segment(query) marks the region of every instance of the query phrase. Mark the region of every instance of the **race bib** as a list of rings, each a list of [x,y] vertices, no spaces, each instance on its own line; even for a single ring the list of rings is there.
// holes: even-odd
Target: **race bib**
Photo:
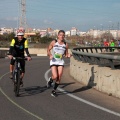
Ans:
[[[62,54],[55,53],[54,56],[54,58],[58,59],[62,59]]]

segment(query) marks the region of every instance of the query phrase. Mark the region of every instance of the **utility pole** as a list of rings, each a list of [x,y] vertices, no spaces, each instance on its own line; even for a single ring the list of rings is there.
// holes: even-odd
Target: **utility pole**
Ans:
[[[19,4],[20,8],[19,13],[19,27],[23,27],[26,31],[27,28],[26,17],[26,0],[19,0]]]
[[[112,27],[110,23],[113,21],[109,21],[109,42],[111,38],[110,36],[111,34],[111,29]]]
[[[118,40],[119,36],[118,38],[119,34],[118,36],[120,25],[118,21],[118,27],[117,38]]]
[[[119,23],[118,21],[117,30],[117,41],[119,37],[118,38],[119,27]]]

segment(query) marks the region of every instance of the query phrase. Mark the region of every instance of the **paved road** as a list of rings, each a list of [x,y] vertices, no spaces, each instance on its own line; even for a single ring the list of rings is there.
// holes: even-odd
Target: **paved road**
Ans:
[[[46,86],[46,79],[44,79],[49,77],[51,72],[49,69],[49,62],[48,57],[33,57],[32,61],[26,63],[26,74],[24,78],[24,87],[22,88],[21,89],[20,93],[20,97],[15,97],[14,94],[13,89],[13,85],[10,79],[9,78],[9,60],[7,59],[0,59],[0,92],[0,120],[54,120],[106,120],[120,120],[120,99],[114,98],[114,97],[103,94],[91,88],[87,88],[87,87],[82,85],[73,79],[69,74],[69,59],[65,60],[67,65],[65,66],[64,73],[62,78],[62,82],[57,92],[59,96],[55,98],[50,95],[52,89],[47,89]],[[65,90],[65,92],[61,91]]]

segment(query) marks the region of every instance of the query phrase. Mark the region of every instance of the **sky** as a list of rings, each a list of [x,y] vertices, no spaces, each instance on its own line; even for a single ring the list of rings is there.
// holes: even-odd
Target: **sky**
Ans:
[[[69,30],[73,27],[75,27],[81,31],[87,31],[90,29],[119,29],[120,15],[120,0],[26,0],[26,21],[29,28],[36,28],[45,29],[49,27],[53,29],[58,29]],[[17,28],[19,25],[19,17],[21,12],[20,11],[20,1],[22,0],[0,0],[0,27],[10,27]]]

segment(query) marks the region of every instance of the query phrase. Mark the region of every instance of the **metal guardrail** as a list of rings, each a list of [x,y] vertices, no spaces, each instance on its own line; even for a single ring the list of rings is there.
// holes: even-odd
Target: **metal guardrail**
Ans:
[[[117,65],[120,65],[120,53],[118,52],[110,52],[113,47],[76,47],[78,48],[73,48],[71,51],[73,55],[73,57],[79,61],[80,61],[92,64],[96,64],[100,66],[107,66],[113,68],[111,69],[115,69],[116,64]],[[120,47],[114,47],[114,49],[119,51]]]

